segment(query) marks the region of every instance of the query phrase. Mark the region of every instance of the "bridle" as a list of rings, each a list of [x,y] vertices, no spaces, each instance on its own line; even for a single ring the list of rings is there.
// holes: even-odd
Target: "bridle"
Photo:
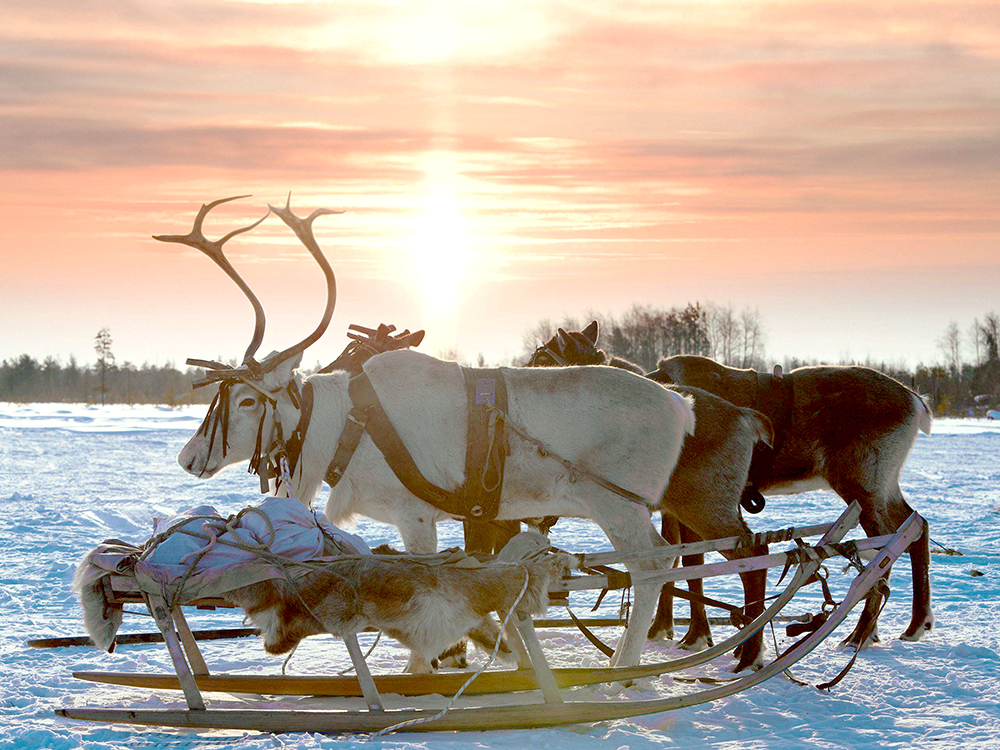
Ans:
[[[527,367],[533,367],[546,366],[546,363],[540,361],[543,356],[549,357],[556,366],[567,366],[570,364],[564,359],[551,347],[547,343],[543,343],[535,349],[533,353],[524,366]]]
[[[282,458],[287,462],[287,453],[278,402],[285,394],[296,409],[300,409],[301,395],[297,380],[293,378],[284,386],[269,390],[265,390],[246,377],[231,370],[229,376],[219,380],[219,387],[196,434],[208,436],[209,442],[207,456],[211,456],[221,425],[222,455],[226,457],[229,447],[228,439],[232,393],[232,389],[236,384],[244,385],[255,391],[257,400],[263,407],[257,429],[255,448],[247,473],[256,474],[260,477],[262,492],[267,491],[269,479],[273,476],[283,477],[287,472],[283,471]],[[273,414],[273,426],[265,441],[264,431],[269,407]],[[194,385],[200,387],[211,382],[206,380]]]

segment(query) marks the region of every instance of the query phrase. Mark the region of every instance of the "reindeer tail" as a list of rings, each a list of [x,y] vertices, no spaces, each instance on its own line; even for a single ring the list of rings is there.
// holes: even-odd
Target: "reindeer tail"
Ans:
[[[916,393],[911,393],[917,413],[919,430],[928,436],[931,434],[932,418],[932,414],[924,398]]]
[[[685,434],[689,435],[693,435],[695,431],[694,398],[690,395],[682,395],[674,391],[667,389],[669,393],[673,396],[680,411]]]
[[[756,436],[756,442],[763,442],[769,447],[773,447],[775,438],[773,426],[769,418],[760,412],[750,408],[741,407],[739,410],[742,418]]]

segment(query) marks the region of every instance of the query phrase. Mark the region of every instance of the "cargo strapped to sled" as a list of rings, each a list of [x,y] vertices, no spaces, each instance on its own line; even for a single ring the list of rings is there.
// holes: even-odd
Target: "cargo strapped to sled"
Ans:
[[[454,516],[489,521],[497,517],[508,445],[507,433],[503,418],[507,411],[507,390],[502,370],[498,368],[462,368],[466,389],[468,409],[465,473],[465,483],[454,491],[438,487],[423,476],[382,406],[367,374],[363,372],[350,380],[349,393],[353,406],[338,442],[338,446],[325,478],[332,488],[340,481],[364,433],[368,433],[401,483],[417,497]]]

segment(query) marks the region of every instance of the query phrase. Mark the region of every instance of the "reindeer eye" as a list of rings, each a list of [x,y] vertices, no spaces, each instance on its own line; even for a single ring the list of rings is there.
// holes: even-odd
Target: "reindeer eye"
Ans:
[[[242,400],[239,404],[240,408],[247,408],[251,407],[256,404],[257,400],[254,398],[249,398],[249,397]]]

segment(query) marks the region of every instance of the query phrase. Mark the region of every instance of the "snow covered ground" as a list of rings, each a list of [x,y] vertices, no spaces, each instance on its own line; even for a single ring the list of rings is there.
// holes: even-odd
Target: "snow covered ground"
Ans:
[[[827,694],[778,677],[728,699],[675,712],[593,726],[471,734],[397,735],[380,741],[318,735],[276,736],[242,732],[189,732],[77,723],[56,719],[51,712],[59,707],[93,705],[156,707],[181,703],[179,695],[97,685],[73,680],[70,670],[169,671],[169,660],[162,645],[120,646],[114,655],[85,648],[42,650],[27,648],[26,638],[82,634],[78,605],[69,589],[75,564],[86,551],[108,536],[139,542],[149,536],[151,518],[206,503],[230,513],[256,500],[256,478],[235,467],[206,483],[187,475],[175,464],[175,456],[204,413],[204,406],[174,410],[158,407],[0,404],[0,641],[0,747],[33,748],[335,748],[358,747],[538,748],[813,747],[1000,747],[1000,422],[938,419],[932,438],[920,437],[904,472],[903,485],[912,505],[930,521],[932,538],[963,556],[933,555],[931,572],[937,628],[923,643],[892,641],[908,621],[910,596],[909,567],[904,560],[892,578],[893,594],[881,620],[882,643],[863,653],[846,679]],[[844,505],[829,492],[770,499],[764,513],[749,520],[756,531],[833,520]],[[214,671],[279,672],[280,659],[266,655],[254,639],[204,644],[204,653]],[[290,663],[289,673],[328,673],[349,663],[341,644],[319,636],[306,641]],[[604,659],[575,632],[539,631],[554,666],[597,665]],[[602,700],[654,697],[692,690],[668,678],[645,681],[625,692],[606,688],[578,688],[575,697]],[[797,677],[816,683],[835,674],[849,658],[832,637],[795,670]],[[571,550],[590,551],[608,547],[603,535],[586,521],[563,521],[554,529],[554,543]],[[384,638],[370,660],[374,671],[398,671],[405,660],[400,647]],[[393,529],[362,519],[355,529],[372,544],[399,540]],[[193,627],[237,626],[240,618],[230,611],[193,615]],[[213,705],[275,706],[275,699],[211,695]],[[708,594],[738,602],[738,582],[708,581]],[[818,609],[818,592],[808,591],[788,608],[797,612]],[[676,653],[668,642],[649,645],[643,657],[650,662]],[[459,543],[460,527],[452,523],[441,527],[442,546]],[[127,617],[122,632],[150,631],[149,618]],[[835,597],[846,588],[839,566],[831,566]],[[280,705],[306,707],[324,705],[319,699],[288,699]],[[727,656],[702,671],[716,674],[734,666]],[[614,615],[618,603],[606,600],[601,612]],[[521,699],[509,696],[469,700],[505,702]],[[408,704],[440,705],[432,696]],[[583,597],[575,610],[582,615],[589,607]],[[780,646],[789,643],[777,628]],[[362,635],[363,648],[373,636]]]

